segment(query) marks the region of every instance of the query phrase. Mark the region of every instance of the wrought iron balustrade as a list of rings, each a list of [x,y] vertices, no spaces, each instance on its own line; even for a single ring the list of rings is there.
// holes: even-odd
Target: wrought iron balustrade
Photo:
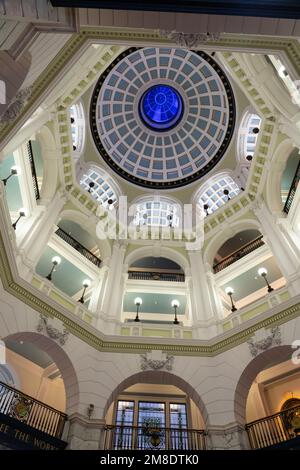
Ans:
[[[288,214],[292,204],[299,182],[300,178],[300,161],[299,163],[293,179],[288,195],[283,211],[287,214]]]
[[[285,410],[275,414],[255,421],[247,424],[246,427],[250,443],[252,449],[256,449],[263,448],[278,444],[294,438],[300,435],[300,406],[298,406]]]
[[[104,450],[183,450],[206,450],[206,434],[204,430],[198,430],[179,428],[159,428],[155,427],[150,429],[142,426],[127,426],[107,425],[104,430]]]
[[[262,235],[258,237],[224,258],[219,262],[214,265],[213,268],[214,273],[217,273],[226,268],[240,259],[252,252],[264,245],[263,237]]]
[[[35,199],[39,201],[40,197],[38,182],[35,165],[34,160],[33,152],[32,148],[32,144],[30,140],[27,143],[27,147],[28,157],[30,165],[32,178],[33,187],[35,195]]]
[[[60,439],[63,431],[67,415],[39,401],[4,383],[0,382],[0,413],[23,423],[50,436]]]
[[[86,248],[79,242],[61,228],[58,228],[55,233],[57,235],[63,240],[76,250],[78,252],[91,262],[98,267],[100,267],[101,263],[101,259],[99,258],[91,252]]]
[[[185,277],[184,273],[172,272],[154,271],[148,270],[150,271],[136,270],[129,270],[128,273],[128,278],[130,279],[141,280],[155,280],[164,281],[179,282],[183,282],[185,281]]]

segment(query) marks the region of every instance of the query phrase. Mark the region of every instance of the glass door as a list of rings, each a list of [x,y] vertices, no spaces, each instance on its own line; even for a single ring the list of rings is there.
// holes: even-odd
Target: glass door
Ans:
[[[166,439],[166,430],[165,403],[153,402],[139,402],[138,407],[138,449],[146,450],[155,449],[165,449]]]

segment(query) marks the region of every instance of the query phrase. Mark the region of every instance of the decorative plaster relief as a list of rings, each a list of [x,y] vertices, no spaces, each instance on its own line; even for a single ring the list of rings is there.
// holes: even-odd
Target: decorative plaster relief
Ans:
[[[172,356],[167,353],[160,351],[156,350],[152,350],[151,353],[148,353],[140,355],[141,361],[141,369],[144,370],[152,369],[153,370],[159,370],[164,369],[168,371],[172,371],[174,360],[174,356]]]
[[[251,355],[254,357],[259,353],[268,349],[274,346],[281,344],[281,333],[278,326],[270,329],[270,333],[271,334],[267,335],[267,329],[260,330],[255,333],[254,337],[247,341]]]

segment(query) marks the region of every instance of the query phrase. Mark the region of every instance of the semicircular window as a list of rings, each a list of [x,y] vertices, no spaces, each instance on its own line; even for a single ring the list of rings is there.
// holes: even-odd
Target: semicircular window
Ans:
[[[117,200],[117,196],[116,192],[113,188],[112,182],[110,181],[110,177],[99,170],[91,168],[84,173],[80,180],[80,184],[85,190],[89,192],[91,196],[98,201],[105,207],[114,207]]]
[[[85,123],[84,112],[83,107],[81,103],[76,103],[70,107],[70,111],[71,129],[72,137],[73,151],[77,153],[81,153],[83,149],[84,145],[85,133]]]
[[[180,213],[181,213],[179,205],[173,201],[166,198],[163,198],[158,200],[148,200],[142,201],[136,204],[136,210],[134,218],[134,224],[137,225],[159,226],[164,227],[178,227],[180,222]]]
[[[208,181],[202,188],[199,192],[198,195],[197,201],[201,208],[205,211],[207,215],[212,213],[216,211],[216,210],[238,194],[240,191],[240,189],[236,183],[230,175],[217,175]]]
[[[239,153],[240,157],[249,160],[253,157],[255,150],[260,129],[262,120],[259,115],[248,111],[246,111],[239,129],[239,134],[238,143]]]

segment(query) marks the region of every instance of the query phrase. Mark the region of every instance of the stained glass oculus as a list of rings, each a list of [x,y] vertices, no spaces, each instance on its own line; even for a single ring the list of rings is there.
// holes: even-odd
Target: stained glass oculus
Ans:
[[[202,177],[218,163],[228,148],[234,131],[235,115],[235,103],[231,86],[224,72],[211,56],[201,51],[192,51],[185,49],[165,47],[148,47],[144,48],[131,48],[123,52],[112,62],[98,80],[92,95],[90,111],[90,120],[92,135],[100,156],[119,175],[131,182],[148,188],[168,189],[185,185]]]
[[[183,107],[182,99],[179,93],[172,87],[168,85],[153,85],[150,89],[145,91],[140,101],[139,107],[139,111],[142,119],[147,126],[155,130],[168,130],[175,126],[179,121],[182,115]]]

